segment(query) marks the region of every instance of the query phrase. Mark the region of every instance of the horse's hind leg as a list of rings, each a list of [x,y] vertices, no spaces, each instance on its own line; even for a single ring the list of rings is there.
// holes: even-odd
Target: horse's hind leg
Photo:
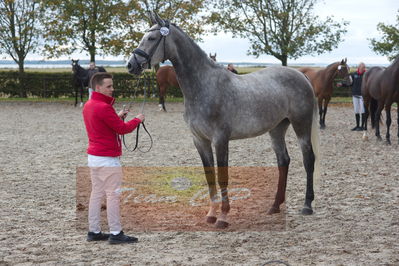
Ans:
[[[380,101],[379,100],[377,110],[375,114],[375,136],[376,136],[378,141],[381,141],[382,139],[380,133],[380,121],[382,109],[384,108],[384,103]]]
[[[210,209],[207,215],[207,223],[215,223],[217,219],[216,216],[217,216],[216,212],[218,208],[217,197],[217,191],[215,179],[215,174],[214,161],[211,143],[210,141],[194,137],[194,143],[200,156],[202,161],[207,182],[209,190],[210,198]]]
[[[313,178],[314,169],[315,163],[315,155],[312,148],[311,137],[311,120],[302,119],[297,122],[292,122],[293,127],[296,134],[299,140],[303,156],[303,161],[307,176],[307,180],[305,202],[304,207],[302,210],[302,214],[309,215],[313,213],[312,205],[311,205],[314,199]]]
[[[320,128],[323,129],[325,128],[325,125],[323,125],[323,118],[322,120],[323,114],[323,99],[320,95],[318,98],[319,117],[321,118],[319,120]]]
[[[385,107],[386,115],[386,125],[387,129],[386,136],[386,142],[389,146],[391,144],[390,137],[390,128],[392,120],[391,119],[391,107],[392,103],[387,103]]]
[[[83,105],[83,96],[84,88],[83,85],[80,89],[80,107],[84,106]]]
[[[280,213],[280,206],[285,200],[285,196],[288,170],[290,162],[290,158],[286,149],[285,136],[288,127],[290,123],[288,119],[285,119],[276,127],[272,130],[269,133],[271,137],[273,150],[275,151],[277,159],[279,174],[279,178],[277,191],[274,202],[271,208],[269,209],[268,214]]]

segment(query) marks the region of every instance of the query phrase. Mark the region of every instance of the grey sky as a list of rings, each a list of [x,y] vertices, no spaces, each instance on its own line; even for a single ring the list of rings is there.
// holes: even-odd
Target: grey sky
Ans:
[[[334,16],[334,19],[340,21],[343,19],[351,23],[347,26],[348,31],[344,37],[344,42],[340,43],[337,49],[332,52],[313,57],[309,56],[305,56],[300,58],[295,61],[289,59],[288,64],[291,65],[297,63],[317,63],[327,64],[341,59],[347,57],[349,65],[356,65],[360,60],[368,64],[389,64],[387,58],[376,54],[369,48],[370,44],[369,39],[381,36],[376,27],[379,22],[394,24],[396,23],[396,16],[399,9],[399,0],[325,0],[316,6],[315,13],[322,18],[329,16]],[[244,39],[238,39],[232,38],[230,34],[219,33],[217,36],[211,35],[203,37],[203,42],[199,44],[206,53],[217,53],[217,60],[225,62],[246,62],[275,63],[280,64],[280,61],[271,56],[262,55],[258,58],[245,55],[250,44]],[[73,58],[88,59],[88,55],[75,54],[61,59],[68,59]],[[28,59],[42,59],[41,55],[28,55]],[[99,57],[96,59],[124,59],[121,57],[117,58],[113,57]],[[2,60],[6,55],[1,55]]]

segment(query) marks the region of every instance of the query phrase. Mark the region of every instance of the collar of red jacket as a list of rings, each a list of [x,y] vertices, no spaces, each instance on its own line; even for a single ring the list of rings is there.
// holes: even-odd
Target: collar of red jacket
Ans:
[[[361,75],[365,73],[365,70],[362,71],[362,72],[358,69],[357,68],[357,72],[360,76]]]
[[[109,104],[113,105],[115,101],[115,98],[111,97],[101,93],[94,91],[93,92],[91,98],[91,99],[101,101],[106,103]]]

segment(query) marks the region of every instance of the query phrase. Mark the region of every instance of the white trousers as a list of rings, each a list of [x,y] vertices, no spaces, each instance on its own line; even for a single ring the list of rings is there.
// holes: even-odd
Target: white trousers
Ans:
[[[362,96],[354,96],[352,97],[353,101],[354,110],[355,114],[360,114],[365,113],[364,104]]]
[[[120,191],[123,174],[121,165],[118,157],[107,157],[88,155],[88,166],[90,167],[91,181],[92,188],[90,197],[88,218],[89,222],[89,232],[100,232],[101,230],[100,223],[101,225],[101,202],[104,197],[106,197],[107,205],[107,217],[109,229],[111,233],[119,233],[122,229],[120,219]]]

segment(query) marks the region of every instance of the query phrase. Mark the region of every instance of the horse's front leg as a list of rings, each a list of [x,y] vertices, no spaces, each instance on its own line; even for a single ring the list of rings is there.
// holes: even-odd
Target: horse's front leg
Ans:
[[[397,102],[397,120],[398,130],[397,134],[398,140],[398,145],[399,143],[399,102]]]
[[[228,139],[223,139],[225,140],[220,140],[215,143],[216,155],[217,159],[218,171],[218,182],[221,192],[221,198],[222,204],[221,209],[221,213],[217,220],[216,227],[222,229],[228,227],[229,223],[228,224],[227,216],[230,210],[230,207],[228,195],[228,178],[229,180],[228,171]]]
[[[210,196],[210,208],[206,219],[208,223],[215,223],[217,219],[217,211],[218,207],[217,196],[217,191],[215,179],[215,173],[213,153],[211,143],[209,140],[202,139],[200,138],[194,137],[194,143],[200,156],[202,161],[207,182]]]
[[[327,98],[325,98],[324,102],[323,115],[322,122],[323,120],[322,125],[322,129],[326,128],[325,121],[325,119],[326,115],[329,102],[331,98],[329,97]]]

